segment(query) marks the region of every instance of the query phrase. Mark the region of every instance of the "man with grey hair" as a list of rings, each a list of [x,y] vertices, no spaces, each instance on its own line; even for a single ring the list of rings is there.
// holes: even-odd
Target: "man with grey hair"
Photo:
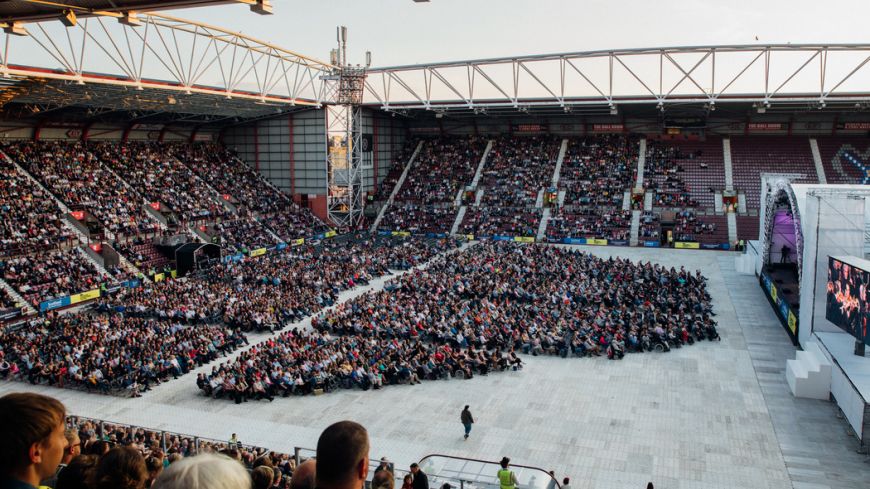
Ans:
[[[251,489],[251,477],[242,464],[223,455],[205,453],[193,457],[185,458],[170,465],[156,480],[151,489]]]

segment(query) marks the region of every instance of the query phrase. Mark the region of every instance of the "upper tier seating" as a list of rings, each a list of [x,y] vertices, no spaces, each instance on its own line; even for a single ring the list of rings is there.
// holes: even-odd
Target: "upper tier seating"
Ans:
[[[737,227],[738,239],[749,240],[757,240],[759,237],[759,216],[741,216],[737,215]]]
[[[870,138],[863,136],[838,136],[836,137],[818,137],[817,141],[828,184],[870,184]]]
[[[0,157],[0,216],[2,220],[0,227],[0,256],[5,256],[28,253],[55,248],[71,241],[76,234],[60,220],[61,210],[51,195],[44,191],[5,158]],[[6,151],[11,149],[7,146],[2,149]]]
[[[157,230],[157,222],[143,210],[145,203],[141,196],[133,192],[111,172],[102,165],[90,148],[80,143],[48,142],[23,142],[6,146],[6,152],[72,210],[84,209],[93,214],[107,230],[117,236],[133,235]]]
[[[722,139],[718,138],[710,138],[705,141],[680,141],[676,140],[664,141],[648,140],[644,176],[645,187],[655,190],[653,205],[657,207],[696,207],[710,209],[714,208],[714,190],[722,191],[725,187],[725,177]]]
[[[806,176],[795,181],[799,183],[817,183],[818,179],[808,139],[804,137],[758,136],[756,137],[732,137],[731,144],[732,163],[735,190],[745,192],[747,209],[758,209],[760,205],[761,173],[798,173]]]

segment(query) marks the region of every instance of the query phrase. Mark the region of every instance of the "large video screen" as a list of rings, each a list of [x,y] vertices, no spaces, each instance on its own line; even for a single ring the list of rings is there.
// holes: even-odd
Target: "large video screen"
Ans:
[[[870,344],[867,337],[867,325],[870,312],[870,272],[856,267],[829,256],[829,265],[827,287],[826,318],[830,321],[858,339]]]

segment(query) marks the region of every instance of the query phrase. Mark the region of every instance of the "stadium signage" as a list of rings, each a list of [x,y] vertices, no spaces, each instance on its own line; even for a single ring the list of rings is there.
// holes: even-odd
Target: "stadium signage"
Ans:
[[[0,321],[4,321],[18,317],[22,315],[22,308],[13,308],[7,309],[0,311]]]
[[[677,249],[699,249],[700,247],[699,243],[695,242],[675,242],[673,246]]]
[[[786,124],[780,123],[749,123],[746,128],[751,132],[779,131],[786,129]]]
[[[613,133],[617,133],[624,132],[625,128],[624,124],[592,124],[592,132]]]
[[[870,122],[846,122],[838,124],[838,129],[853,130],[870,130]]]
[[[512,132],[535,133],[540,133],[547,132],[550,127],[546,124],[517,124],[512,127]]]
[[[421,134],[437,134],[441,133],[440,127],[414,127],[410,128],[410,133]]]

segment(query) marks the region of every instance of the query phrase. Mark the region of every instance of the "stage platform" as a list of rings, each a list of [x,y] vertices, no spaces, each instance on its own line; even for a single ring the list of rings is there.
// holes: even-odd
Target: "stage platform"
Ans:
[[[851,334],[834,332],[815,332],[814,334],[833,362],[831,391],[850,424],[865,445],[869,442],[866,437],[870,436],[870,358],[855,356],[854,351],[855,338]]]

